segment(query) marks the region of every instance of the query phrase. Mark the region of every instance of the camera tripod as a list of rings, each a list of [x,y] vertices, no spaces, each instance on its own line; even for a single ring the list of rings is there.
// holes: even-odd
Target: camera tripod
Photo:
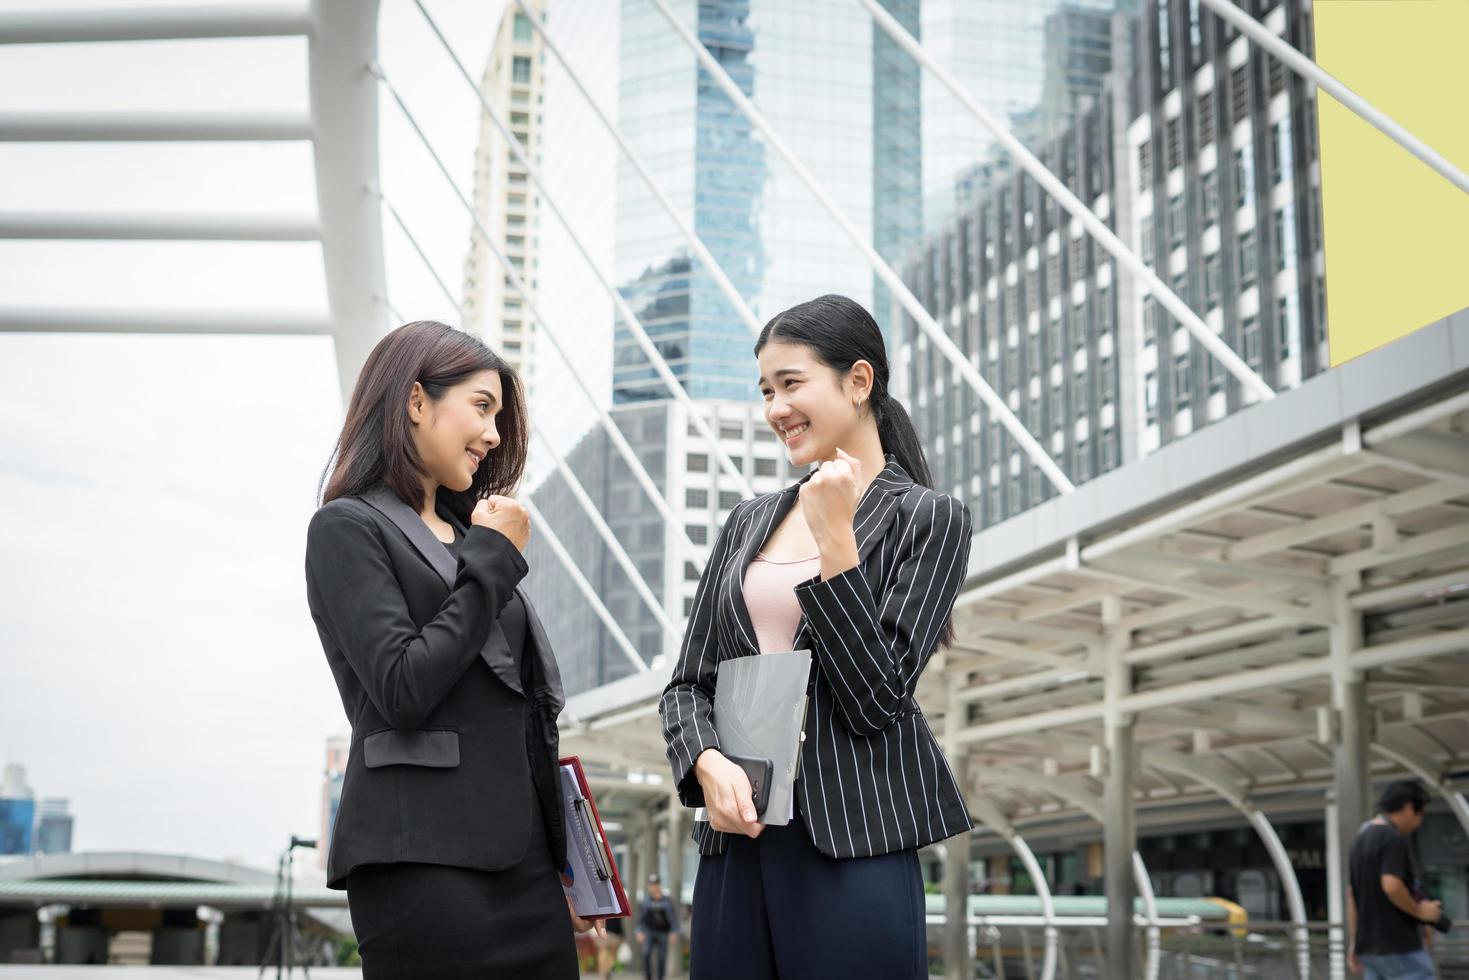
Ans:
[[[293,835],[288,846],[280,855],[270,913],[271,929],[257,977],[261,980],[273,958],[276,967],[275,978],[279,980],[283,976],[291,978],[298,959],[306,980],[310,980],[308,962],[310,955],[300,931],[293,899],[293,852],[298,847],[316,848],[316,841],[298,838]]]

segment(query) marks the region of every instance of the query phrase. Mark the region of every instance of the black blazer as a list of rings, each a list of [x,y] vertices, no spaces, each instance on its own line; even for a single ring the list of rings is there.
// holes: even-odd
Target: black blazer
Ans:
[[[564,866],[565,844],[558,791],[556,718],[565,700],[547,636],[527,597],[516,588],[529,567],[506,536],[478,525],[467,529],[440,507],[440,513],[464,533],[458,564],[414,510],[383,485],[362,498],[338,498],[319,509],[309,524],[306,554],[307,600],[352,728],[348,762],[328,856],[328,886],[343,889],[353,868],[368,863],[421,862],[493,871],[515,866],[527,853],[533,792],[538,793],[556,868]],[[519,594],[527,615],[527,650],[520,661],[509,650],[497,619],[513,593]]]
[[[837,858],[868,856],[921,847],[972,828],[961,792],[914,698],[917,681],[935,648],[966,573],[971,541],[969,509],[950,496],[916,485],[890,454],[885,467],[864,493],[854,518],[860,565],[823,583],[818,575],[795,588],[802,613],[793,649],[811,648],[814,658],[806,732],[796,796],[813,843],[824,854]],[[791,508],[808,476],[788,489],[740,502],[724,525],[700,581],[679,659],[659,705],[668,753],[681,801],[688,807],[704,806],[702,790],[691,768],[701,750],[719,745],[711,717],[718,665],[724,660],[760,653],[742,591],[747,566]],[[729,837],[699,820],[693,829],[701,855],[722,854]]]

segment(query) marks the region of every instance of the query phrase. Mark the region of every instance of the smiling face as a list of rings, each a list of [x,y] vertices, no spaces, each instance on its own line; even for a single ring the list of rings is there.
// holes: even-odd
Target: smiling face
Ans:
[[[867,361],[858,361],[844,377],[819,359],[810,346],[773,339],[762,348],[758,357],[760,372],[759,386],[765,401],[765,419],[786,447],[790,464],[799,467],[834,458],[838,447],[854,445],[856,433],[862,424],[872,383],[872,370]]]
[[[409,415],[414,427],[413,437],[419,457],[427,474],[437,485],[459,492],[470,489],[477,471],[500,441],[495,419],[503,404],[502,382],[498,372],[487,370],[476,373],[466,380],[447,389],[438,400],[431,399],[420,384],[415,381],[409,401]]]

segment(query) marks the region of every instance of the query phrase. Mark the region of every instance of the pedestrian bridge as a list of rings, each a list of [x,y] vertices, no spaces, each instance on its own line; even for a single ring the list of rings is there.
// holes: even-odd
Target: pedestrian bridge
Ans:
[[[970,571],[955,614],[957,642],[933,659],[919,697],[983,828],[1012,848],[1038,894],[1040,976],[1058,971],[1057,904],[1031,843],[1103,827],[1109,964],[1130,974],[1133,920],[1149,936],[1148,973],[1155,976],[1161,915],[1136,836],[1184,816],[1231,815],[1248,823],[1280,877],[1297,973],[1310,974],[1312,946],[1296,868],[1274,825],[1280,814],[1316,813],[1327,822],[1332,976],[1341,976],[1341,849],[1370,810],[1373,780],[1412,775],[1428,782],[1469,834],[1469,808],[1457,779],[1469,769],[1469,308],[1283,391],[1274,391],[1080,201],[946,75],[874,0],[859,0],[880,27],[962,100],[971,113],[1257,400],[1251,407],[1077,487],[1071,483],[907,287],[835,207],[706,50],[655,0],[708,74],[835,216],[917,328],[942,352],[1060,492],[1044,503],[974,535]],[[327,308],[299,311],[110,309],[0,306],[0,330],[331,335],[345,393],[368,351],[395,319],[385,288],[381,216],[386,208],[413,239],[377,172],[380,100],[403,113],[446,179],[450,175],[377,59],[377,2],[316,0],[234,6],[0,13],[0,45],[124,44],[152,39],[300,38],[309,62],[308,109],[298,114],[76,112],[0,114],[0,142],[310,143],[317,210],[294,215],[0,213],[0,238],[18,240],[317,242]],[[688,815],[673,800],[655,713],[664,673],[642,664],[639,674],[572,698],[563,717],[565,747],[594,765],[593,784],[628,841],[631,881],[660,865],[659,846],[685,839]],[[1333,80],[1227,0],[1203,3],[1329,92]],[[1469,178],[1346,92],[1342,101],[1464,191]],[[945,912],[951,922],[966,916],[969,846],[963,839],[936,850],[948,867]],[[603,277],[610,298],[677,400],[688,399],[614,285]],[[760,323],[686,223],[678,225],[747,327]],[[954,940],[944,950],[949,970],[964,972],[977,947]],[[497,118],[514,156],[540,187],[533,163]],[[667,853],[671,880],[683,881],[683,847]],[[721,449],[716,460],[738,487],[749,483]],[[517,270],[496,251],[511,284],[524,292]],[[528,310],[553,345],[559,328]],[[442,32],[445,55],[475,85]]]

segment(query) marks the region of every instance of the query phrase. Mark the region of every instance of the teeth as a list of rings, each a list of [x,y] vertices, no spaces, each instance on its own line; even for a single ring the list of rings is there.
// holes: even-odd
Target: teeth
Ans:
[[[798,436],[803,433],[809,428],[809,424],[804,424],[791,428],[782,430],[783,438],[787,441]]]

